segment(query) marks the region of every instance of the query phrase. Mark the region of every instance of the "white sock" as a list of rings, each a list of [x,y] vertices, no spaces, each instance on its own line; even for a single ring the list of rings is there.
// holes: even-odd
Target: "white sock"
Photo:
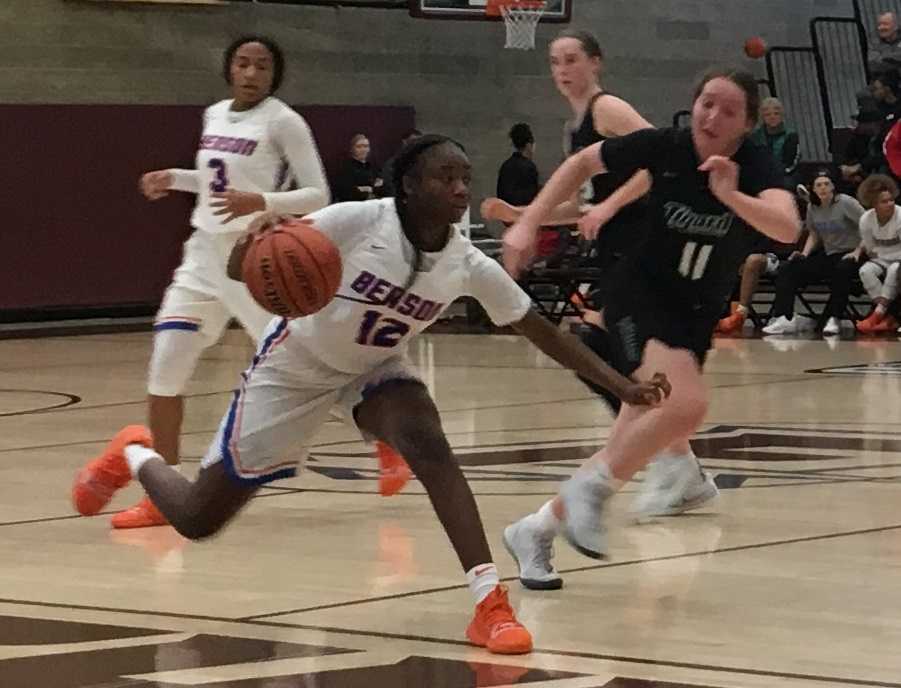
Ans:
[[[736,308],[736,312],[747,316],[749,309],[745,306],[741,304],[738,304]]]
[[[474,597],[477,604],[481,603],[495,588],[499,583],[499,577],[497,569],[494,563],[489,563],[477,565],[465,573],[468,585]]]
[[[549,500],[536,512],[530,517],[537,528],[544,533],[551,533],[558,534],[561,523],[560,519],[555,514],[553,508],[553,500]]]
[[[887,309],[886,305],[882,303],[880,303],[876,305],[875,311],[879,316],[883,316],[886,313]]]
[[[665,451],[660,453],[654,457],[655,459],[662,458],[667,458],[674,461],[679,460],[691,460],[696,461],[696,456],[693,451],[694,450],[689,449],[688,453],[669,453]]]
[[[703,468],[693,451],[689,448],[688,452],[679,454],[662,452],[654,457],[654,461],[660,461],[661,465],[666,467],[665,471],[687,470],[686,466],[690,465],[694,467],[699,473],[703,473]]]
[[[162,458],[156,451],[140,444],[130,444],[125,447],[124,451],[125,457],[133,477],[136,479],[141,468],[148,460],[155,458]]]
[[[609,466],[605,461],[596,461],[597,469],[605,483],[609,486],[612,491],[616,492],[620,490],[624,484],[624,481],[617,479],[613,476]]]

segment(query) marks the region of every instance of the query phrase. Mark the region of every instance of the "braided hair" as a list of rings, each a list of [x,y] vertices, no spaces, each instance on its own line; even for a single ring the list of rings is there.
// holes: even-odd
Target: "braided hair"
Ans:
[[[451,143],[465,153],[465,149],[459,142],[446,136],[434,134],[429,134],[420,137],[405,145],[395,160],[392,180],[395,191],[395,196],[398,212],[401,213],[402,204],[406,203],[406,193],[403,182],[404,177],[408,175],[423,154],[430,149],[441,144]]]
[[[395,207],[403,226],[407,215],[407,195],[404,185],[403,180],[413,169],[423,154],[434,147],[447,143],[451,143],[465,153],[465,149],[458,141],[442,135],[430,134],[419,137],[405,145],[395,160],[392,179],[395,191]],[[405,291],[411,288],[422,263],[422,257],[420,249],[413,244],[414,255],[410,274],[403,287]]]

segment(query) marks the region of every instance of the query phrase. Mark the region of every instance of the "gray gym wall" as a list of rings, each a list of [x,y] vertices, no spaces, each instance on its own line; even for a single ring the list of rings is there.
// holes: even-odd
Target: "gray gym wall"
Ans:
[[[273,35],[288,52],[287,78],[280,96],[288,102],[326,104],[411,104],[416,107],[420,129],[451,134],[466,144],[476,169],[475,199],[493,193],[497,166],[508,154],[507,130],[516,120],[530,122],[538,142],[536,159],[544,179],[560,160],[561,123],[570,114],[549,79],[545,47],[560,25],[539,26],[537,51],[503,50],[503,26],[493,23],[412,19],[403,11],[251,4],[207,7],[98,4],[76,0],[4,0],[0,5],[0,103],[89,103],[204,104],[224,96],[219,70],[222,49],[234,36],[251,31]],[[667,125],[675,111],[689,106],[693,77],[711,63],[728,62],[748,65],[762,75],[763,63],[746,61],[740,49],[746,36],[760,34],[771,44],[809,45],[807,22],[813,15],[851,16],[851,0],[576,0],[572,25],[596,32],[607,55],[605,86],[628,100],[655,125]]]

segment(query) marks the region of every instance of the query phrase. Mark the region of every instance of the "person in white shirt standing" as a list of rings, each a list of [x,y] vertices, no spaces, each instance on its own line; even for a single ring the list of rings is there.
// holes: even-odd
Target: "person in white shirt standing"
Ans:
[[[170,190],[196,193],[196,203],[191,222],[195,231],[185,244],[183,258],[164,297],[154,325],[154,343],[148,376],[148,416],[158,452],[172,465],[178,465],[180,431],[184,412],[183,392],[204,349],[217,342],[231,317],[235,317],[257,343],[272,316],[255,303],[244,285],[226,277],[226,263],[231,248],[255,216],[264,211],[303,215],[328,205],[330,193],[316,145],[307,122],[289,106],[272,96],[281,84],[284,72],[284,57],[277,43],[263,36],[245,36],[234,41],[224,52],[224,76],[233,96],[206,108],[195,170],[168,169],[144,173],[139,188],[150,201],[164,197]],[[164,525],[168,522],[145,496],[137,505],[112,517],[115,529]]]
[[[893,331],[898,329],[898,321],[888,310],[898,294],[898,272],[901,265],[901,207],[895,204],[900,191],[895,180],[887,175],[875,174],[864,179],[858,190],[858,199],[865,208],[870,208],[861,217],[859,223],[861,244],[869,259],[859,270],[861,281],[874,303],[874,310],[867,318],[856,323],[857,330],[862,333],[869,333]]]

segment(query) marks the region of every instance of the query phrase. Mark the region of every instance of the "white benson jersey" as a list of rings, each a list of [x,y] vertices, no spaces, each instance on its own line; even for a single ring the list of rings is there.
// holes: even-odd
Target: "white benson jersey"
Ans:
[[[311,352],[330,368],[344,372],[362,374],[383,361],[403,354],[411,338],[429,326],[453,301],[462,296],[471,296],[480,302],[496,325],[505,325],[521,320],[531,307],[530,299],[498,263],[481,252],[455,228],[442,252],[422,254],[420,271],[412,275],[415,251],[403,232],[393,198],[341,203],[320,210],[309,216],[315,227],[331,238],[340,251],[343,265],[342,281],[335,298],[323,309],[314,315],[291,320],[286,345],[299,345]]]
[[[230,110],[231,100],[223,100],[207,108],[204,114],[204,124],[196,159],[196,167],[199,185],[192,221],[194,227],[210,232],[242,232],[257,214],[250,214],[223,224],[223,216],[215,216],[209,202],[216,200],[210,194],[231,189],[239,191],[263,193],[286,190],[292,179],[302,172],[289,165],[286,145],[280,143],[280,132],[290,130],[305,132],[310,150],[304,157],[311,159],[308,163],[320,169],[319,157],[308,126],[301,116],[283,102],[273,97],[269,97],[248,111],[234,111]],[[296,179],[301,186],[305,186],[309,180]]]

